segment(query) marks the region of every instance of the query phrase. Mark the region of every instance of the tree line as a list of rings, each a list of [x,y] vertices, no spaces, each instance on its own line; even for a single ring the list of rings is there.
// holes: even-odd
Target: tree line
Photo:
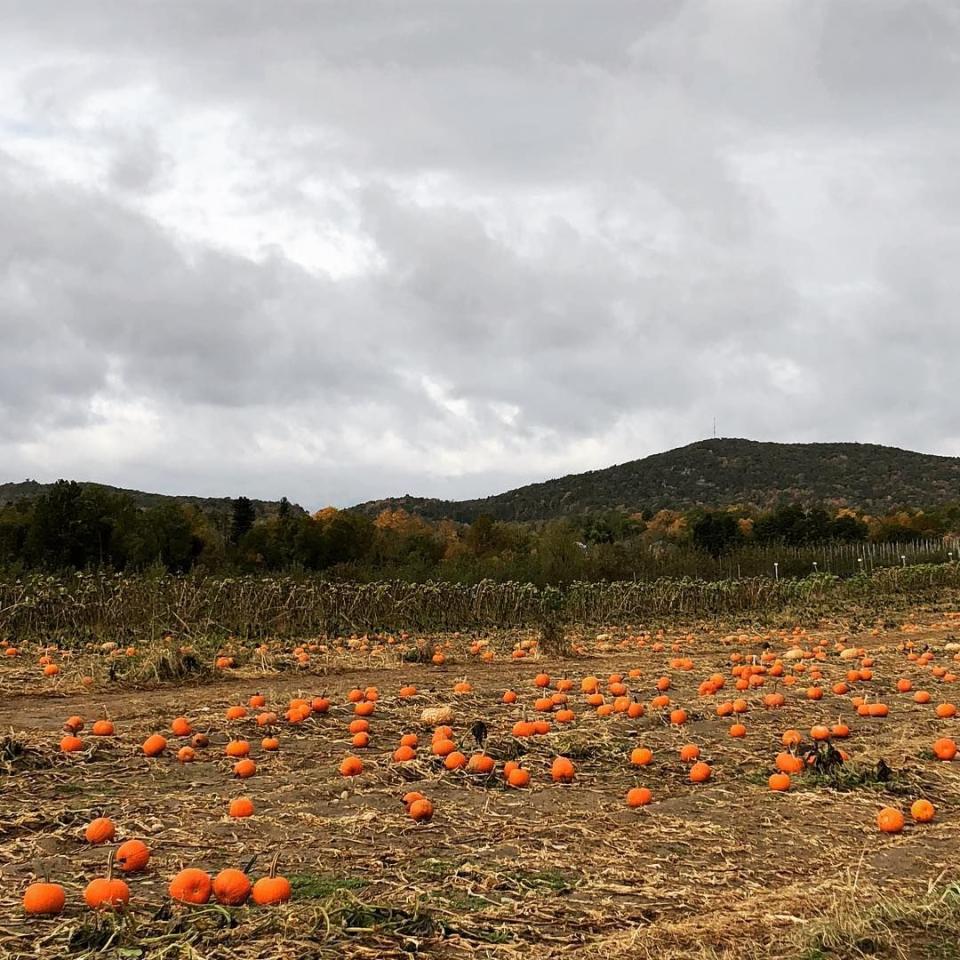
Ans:
[[[538,583],[641,578],[650,574],[723,576],[725,557],[767,563],[762,550],[775,546],[796,551],[821,545],[896,542],[942,537],[960,530],[960,505],[929,510],[902,510],[881,516],[788,504],[764,513],[737,510],[634,513],[607,511],[543,523],[509,523],[481,516],[471,522],[428,521],[399,509],[385,510],[376,517],[328,507],[310,516],[293,509],[285,498],[271,514],[258,517],[251,501],[241,496],[232,501],[230,513],[205,512],[196,506],[174,502],[141,508],[126,494],[61,480],[41,496],[0,507],[0,568],[8,575],[29,571],[93,570],[141,571],[152,567],[178,573],[199,569],[209,572],[321,572],[336,578],[365,581],[390,578],[413,580],[442,579],[469,583],[487,579]],[[796,553],[798,568],[807,562]]]

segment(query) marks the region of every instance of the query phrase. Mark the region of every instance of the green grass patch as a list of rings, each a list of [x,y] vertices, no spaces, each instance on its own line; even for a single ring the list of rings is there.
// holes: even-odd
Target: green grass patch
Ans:
[[[361,889],[367,886],[369,881],[361,878],[307,873],[288,876],[293,892],[294,899],[326,899],[341,891],[353,891]]]

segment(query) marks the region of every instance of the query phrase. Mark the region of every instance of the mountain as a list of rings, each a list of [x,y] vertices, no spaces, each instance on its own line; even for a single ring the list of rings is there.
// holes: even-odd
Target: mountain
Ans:
[[[149,508],[171,503],[191,505],[208,514],[228,514],[232,512],[232,498],[210,498],[191,496],[179,496],[159,494],[126,489],[90,482],[80,482],[80,486],[87,488],[95,488],[114,494],[122,494],[131,498],[137,507]],[[0,506],[24,500],[37,498],[51,489],[54,484],[45,484],[30,480],[18,483],[0,483]],[[279,501],[251,500],[258,518],[268,516],[276,513],[279,508]],[[291,512],[296,515],[305,513],[304,509],[296,505],[291,505]]]
[[[480,499],[452,501],[407,496],[358,504],[354,509],[373,516],[385,509],[404,509],[428,519],[449,518],[467,522],[484,513],[498,520],[537,521],[612,509],[629,512],[738,506],[766,509],[785,503],[819,504],[836,507],[854,507],[873,512],[885,512],[900,506],[931,507],[960,501],[960,458],[923,454],[880,445],[853,443],[771,443],[737,439],[711,439],[607,468],[550,480]]]

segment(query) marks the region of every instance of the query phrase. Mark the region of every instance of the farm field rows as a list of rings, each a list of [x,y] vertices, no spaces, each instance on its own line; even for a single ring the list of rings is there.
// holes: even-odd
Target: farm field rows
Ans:
[[[899,621],[851,631],[843,621],[811,623],[780,631],[726,632],[719,624],[653,632],[615,628],[578,635],[574,657],[542,656],[528,632],[436,637],[443,662],[406,662],[419,637],[222,650],[236,661],[183,682],[136,689],[118,671],[142,651],[82,649],[67,654],[29,644],[0,663],[0,845],[0,956],[271,958],[540,957],[952,957],[960,927],[960,760],[937,759],[933,744],[960,735],[954,709],[960,614],[917,610]],[[246,869],[253,880],[266,875],[275,857],[293,895],[280,905],[186,905],[172,901],[167,885],[183,867]],[[129,838],[144,841],[151,855],[143,871],[120,874],[129,886],[129,908],[94,912],[83,903],[86,884],[105,873],[110,852]],[[64,887],[67,904],[57,917],[25,916],[23,890],[41,874]],[[256,772],[241,778],[226,745],[247,741]],[[84,829],[99,816],[113,821],[115,838],[89,843]],[[888,806],[905,814],[901,833],[880,832],[877,813]],[[402,800],[412,790],[424,795],[434,813],[417,821]],[[934,804],[933,821],[915,823],[910,808],[920,798]],[[529,784],[512,786],[503,773],[508,762],[529,773]],[[60,744],[69,717],[82,717],[76,744]],[[250,798],[253,816],[230,817],[231,800]],[[153,734],[162,734],[166,749],[148,757],[141,746]],[[403,736],[416,735],[413,760],[395,756]],[[778,767],[791,770],[787,791],[770,788]],[[628,807],[627,794],[648,787],[650,802]],[[340,764],[359,757],[363,772],[345,777]],[[110,719],[113,735],[93,735],[94,722]],[[209,742],[177,759],[199,732]],[[178,716],[190,722],[179,737],[170,726]]]

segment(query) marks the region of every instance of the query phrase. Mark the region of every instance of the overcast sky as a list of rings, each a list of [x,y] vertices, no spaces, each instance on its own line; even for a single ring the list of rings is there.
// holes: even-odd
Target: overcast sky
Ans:
[[[960,456],[960,5],[954,0],[526,0],[467,2],[275,0],[0,0],[0,480],[77,478],[164,492],[292,498],[311,508],[409,492],[459,498],[628,460],[712,435],[771,440],[861,440]]]

